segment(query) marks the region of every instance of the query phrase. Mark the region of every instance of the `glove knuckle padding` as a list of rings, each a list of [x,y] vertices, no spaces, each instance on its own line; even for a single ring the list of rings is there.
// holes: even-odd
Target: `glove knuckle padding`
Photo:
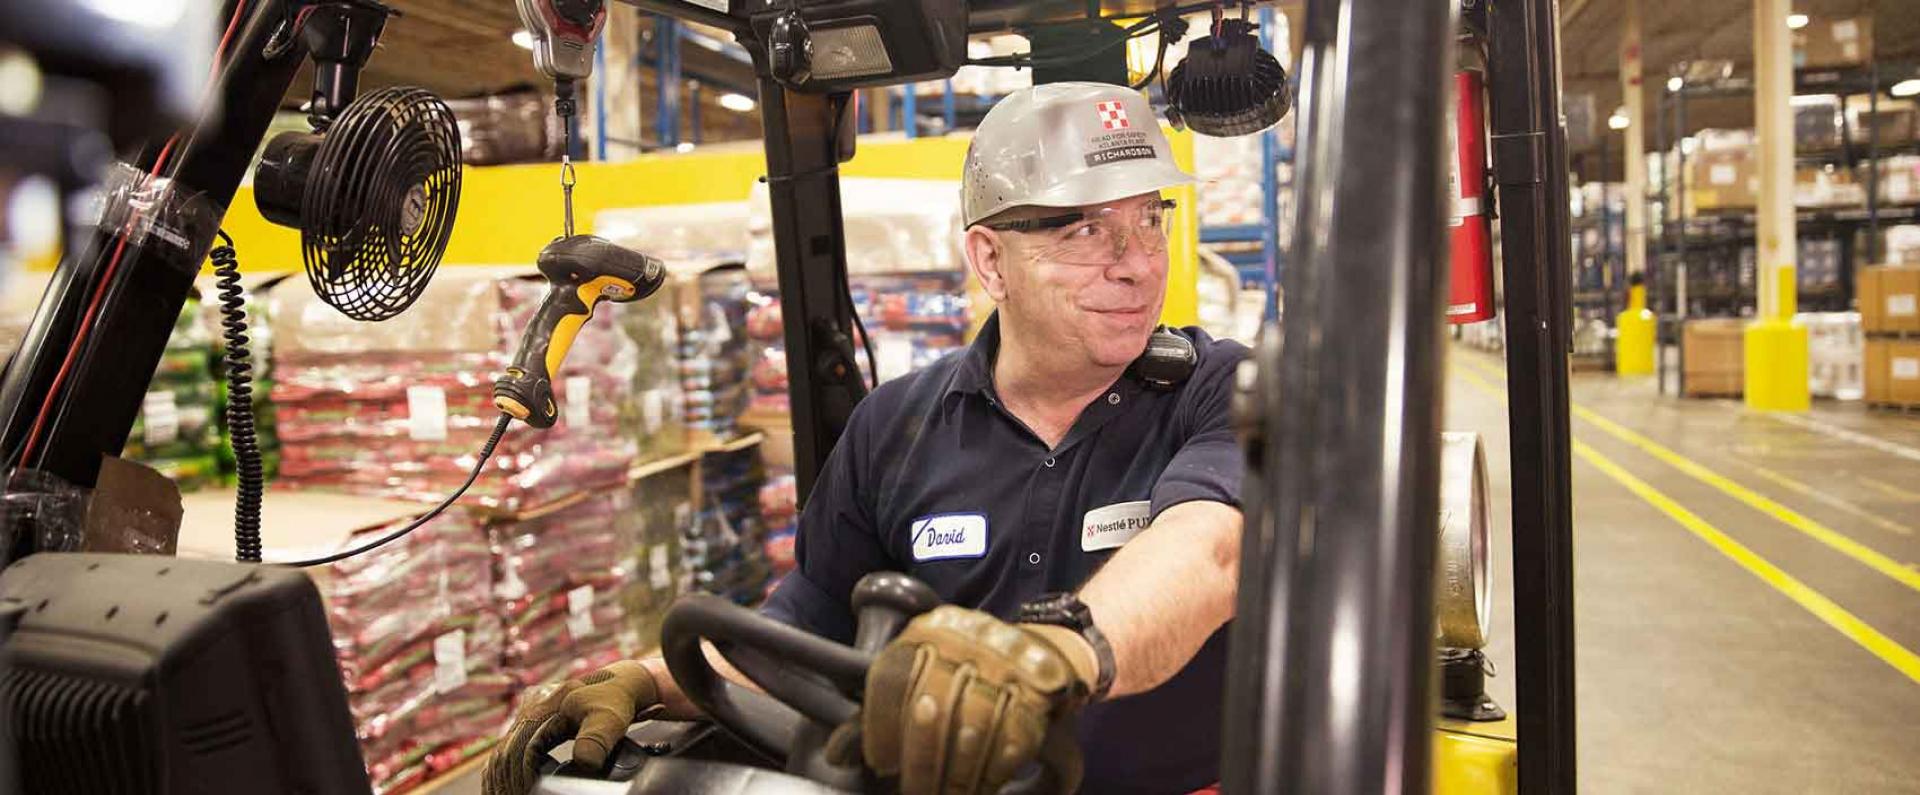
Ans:
[[[1040,753],[1055,715],[1083,697],[1072,669],[1059,650],[1040,637],[981,612],[944,605],[916,619],[878,655],[869,673],[863,715],[862,749],[869,766],[881,776],[899,774],[902,793],[954,795],[995,792]],[[1060,760],[1048,759],[1056,769]]]
[[[576,739],[575,761],[594,768],[603,764],[606,756],[638,711],[657,702],[657,688],[651,676],[639,662],[626,661],[556,685],[529,693],[502,743],[491,753],[483,776],[484,795],[522,795],[532,789],[543,756],[569,738]]]
[[[947,748],[957,704],[964,689],[973,676],[971,671],[963,671],[945,660],[938,660],[928,667],[907,695],[905,722],[895,729],[901,745],[901,783],[903,792],[913,794],[942,792],[946,774]]]
[[[903,724],[908,695],[919,672],[932,657],[932,651],[924,647],[896,644],[884,648],[869,669],[861,713],[863,728],[861,738],[863,755],[869,767],[881,775],[891,776],[900,773],[900,728]]]

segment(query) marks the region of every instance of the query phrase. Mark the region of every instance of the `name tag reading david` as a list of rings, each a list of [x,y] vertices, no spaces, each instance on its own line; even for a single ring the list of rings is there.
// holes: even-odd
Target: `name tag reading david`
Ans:
[[[1114,504],[1095,509],[1085,514],[1081,542],[1083,551],[1100,551],[1121,547],[1149,526],[1151,519],[1151,501],[1141,500]]]
[[[981,557],[986,553],[988,529],[986,515],[978,513],[953,513],[931,515],[914,519],[910,526],[912,539],[912,554],[915,561]]]

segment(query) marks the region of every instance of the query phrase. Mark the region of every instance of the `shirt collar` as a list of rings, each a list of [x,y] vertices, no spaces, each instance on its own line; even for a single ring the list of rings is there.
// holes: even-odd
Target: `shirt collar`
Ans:
[[[945,396],[950,397],[957,394],[981,394],[996,400],[992,376],[1001,338],[998,314],[996,309],[985,322],[966,352],[960,364],[949,381]],[[1145,386],[1129,373],[1121,376],[1111,389],[1129,397],[1141,391]]]
[[[975,393],[992,395],[992,371],[1000,341],[999,319],[997,309],[988,318],[969,347],[950,381],[946,395]]]

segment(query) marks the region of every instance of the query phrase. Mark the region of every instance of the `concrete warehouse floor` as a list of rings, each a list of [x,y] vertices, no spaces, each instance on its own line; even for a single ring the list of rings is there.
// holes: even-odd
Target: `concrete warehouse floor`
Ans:
[[[1656,394],[1652,380],[1577,373],[1573,383],[1578,762],[1583,793],[1809,793],[1920,792],[1920,548],[1920,415],[1895,415],[1826,400],[1804,416],[1751,413],[1737,400],[1684,400]],[[1500,673],[1489,689],[1501,705],[1514,709],[1511,562],[1508,552],[1508,453],[1502,360],[1457,346],[1450,350],[1447,428],[1480,431],[1486,439],[1498,537],[1496,634],[1490,651]]]

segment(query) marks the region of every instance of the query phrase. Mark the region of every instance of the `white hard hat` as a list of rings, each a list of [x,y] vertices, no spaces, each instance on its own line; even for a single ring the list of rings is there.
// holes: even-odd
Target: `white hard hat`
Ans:
[[[1141,94],[1118,85],[1088,82],[1042,84],[1007,95],[987,113],[975,133],[965,160],[962,189],[963,224],[969,226],[1016,206],[1070,207],[1104,203],[1193,182],[1194,178],[1175,165],[1169,144],[1148,101]]]

